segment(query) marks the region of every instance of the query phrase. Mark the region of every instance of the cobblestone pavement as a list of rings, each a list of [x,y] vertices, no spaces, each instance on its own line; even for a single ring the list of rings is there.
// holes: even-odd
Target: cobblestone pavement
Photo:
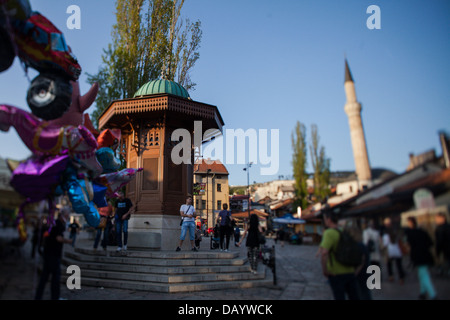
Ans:
[[[276,251],[276,272],[277,284],[254,288],[218,290],[189,293],[159,293],[83,286],[81,281],[81,290],[70,290],[62,283],[61,288],[61,297],[70,300],[208,300],[332,300],[331,290],[321,272],[319,259],[316,255],[318,245],[308,245],[274,244],[273,240],[269,239],[267,245],[275,245]],[[32,300],[39,279],[38,266],[42,263],[38,254],[36,259],[31,259],[31,246],[28,241],[18,252],[13,252],[2,258],[0,268],[0,300]],[[419,286],[416,275],[415,270],[406,267],[407,276],[404,284],[382,281],[380,290],[372,290],[374,300],[417,300],[419,293]],[[440,300],[450,300],[450,278],[437,276],[433,270],[432,277]],[[76,245],[91,247],[93,242],[81,233]],[[0,237],[4,239],[16,232],[12,229],[8,230],[2,229],[0,233]],[[246,249],[230,246],[232,251],[240,251],[242,255],[246,255]],[[206,238],[200,250],[209,250],[209,242]],[[47,285],[44,299],[50,299],[49,285]],[[272,277],[272,271],[261,263],[260,268],[267,268],[268,277]],[[70,246],[66,245],[64,250],[73,250]]]

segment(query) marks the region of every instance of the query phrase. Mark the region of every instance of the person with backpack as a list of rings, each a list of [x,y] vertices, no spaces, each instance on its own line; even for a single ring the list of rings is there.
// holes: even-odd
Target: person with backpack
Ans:
[[[359,300],[357,281],[355,274],[355,272],[357,265],[345,265],[336,258],[340,255],[340,251],[338,250],[339,242],[349,235],[338,230],[337,221],[337,217],[330,212],[326,212],[323,216],[325,225],[327,228],[323,233],[322,240],[319,246],[321,254],[321,263],[323,275],[327,278],[335,300],[345,300],[346,296],[350,300]],[[360,259],[359,265],[362,263],[362,253],[359,251]],[[354,246],[350,247],[358,247],[356,241]],[[342,246],[343,242],[341,242],[341,248],[348,246]]]
[[[220,248],[222,252],[224,250],[226,253],[229,249],[229,247],[230,239],[232,231],[232,225],[231,212],[227,210],[228,208],[228,204],[224,203],[223,206],[223,210],[220,211],[217,220],[218,224],[220,220],[219,230],[220,238]],[[225,250],[224,247],[224,240],[226,241],[225,246]]]

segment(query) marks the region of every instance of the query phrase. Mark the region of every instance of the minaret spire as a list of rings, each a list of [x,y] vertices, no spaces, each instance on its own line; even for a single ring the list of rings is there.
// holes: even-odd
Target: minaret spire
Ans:
[[[344,83],[345,82],[349,81],[354,82],[350,69],[348,63],[347,59],[345,59],[345,79]]]
[[[361,190],[365,186],[370,186],[371,182],[371,172],[363,127],[361,116],[362,105],[357,101],[354,83],[347,60],[345,58],[345,79],[344,86],[347,100],[344,109],[348,117],[353,151],[357,178],[359,183],[359,187]]]

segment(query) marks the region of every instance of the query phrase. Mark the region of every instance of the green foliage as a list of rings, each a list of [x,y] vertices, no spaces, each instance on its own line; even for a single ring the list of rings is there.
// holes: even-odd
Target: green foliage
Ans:
[[[311,143],[310,147],[311,153],[311,158],[314,174],[313,173],[314,183],[314,193],[317,202],[323,201],[329,196],[330,192],[329,186],[330,178],[330,159],[326,157],[325,152],[324,146],[319,145],[320,138],[318,132],[317,125],[313,124],[311,127]]]
[[[306,170],[307,166],[307,154],[306,131],[305,125],[297,121],[295,129],[291,137],[293,150],[292,163],[295,182],[296,198],[294,203],[294,207],[301,206],[302,209],[306,209],[308,205],[308,200],[307,179],[310,177]],[[311,127],[311,142],[309,146],[313,170],[314,191],[313,196],[316,202],[322,202],[329,196],[330,192],[329,186],[330,178],[330,159],[326,157],[325,148],[319,144],[320,140],[318,132],[317,125],[313,124]]]
[[[112,36],[112,41],[104,51],[102,57],[102,64],[95,75],[88,74],[87,82],[92,85],[96,81],[99,85],[99,91],[96,101],[96,109],[92,114],[94,124],[98,126],[98,118],[111,102],[115,100],[133,97],[134,93],[144,84],[160,77],[177,82],[187,90],[193,90],[196,84],[191,81],[189,73],[199,58],[198,48],[199,49],[202,36],[201,25],[200,21],[191,23],[189,19],[180,19],[181,9],[185,0],[116,0],[116,23],[113,27]]]
[[[292,145],[293,149],[292,164],[293,168],[293,174],[295,181],[295,186],[296,198],[294,203],[294,207],[300,206],[303,210],[308,206],[307,198],[308,194],[307,189],[307,183],[308,175],[306,171],[307,161],[306,130],[304,124],[297,121],[294,131],[291,136]]]

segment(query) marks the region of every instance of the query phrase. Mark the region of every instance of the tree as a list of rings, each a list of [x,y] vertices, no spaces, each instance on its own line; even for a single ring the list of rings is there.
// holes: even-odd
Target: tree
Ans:
[[[92,114],[94,122],[98,126],[98,118],[111,101],[121,99],[133,97],[134,93],[144,84],[159,77],[177,82],[187,90],[193,90],[196,84],[192,82],[189,73],[199,58],[199,49],[202,36],[200,20],[192,24],[189,19],[179,19],[184,0],[116,0],[116,23],[113,27],[112,42],[102,54],[102,63],[96,75],[88,74],[88,83],[98,82],[100,88],[96,101],[96,109]]]
[[[298,121],[297,122],[294,131],[291,136],[293,151],[292,163],[293,169],[293,173],[295,181],[295,188],[296,198],[294,204],[295,207],[300,206],[303,210],[308,206],[307,198],[308,194],[307,187],[307,183],[308,175],[306,171],[307,161],[306,129],[304,125]]]
[[[313,124],[311,127],[311,142],[310,146],[312,166],[314,171],[313,175],[314,181],[314,193],[317,202],[321,202],[325,200],[329,196],[330,192],[329,188],[330,174],[330,159],[326,157],[325,152],[325,148],[319,145],[320,141],[317,125]]]

